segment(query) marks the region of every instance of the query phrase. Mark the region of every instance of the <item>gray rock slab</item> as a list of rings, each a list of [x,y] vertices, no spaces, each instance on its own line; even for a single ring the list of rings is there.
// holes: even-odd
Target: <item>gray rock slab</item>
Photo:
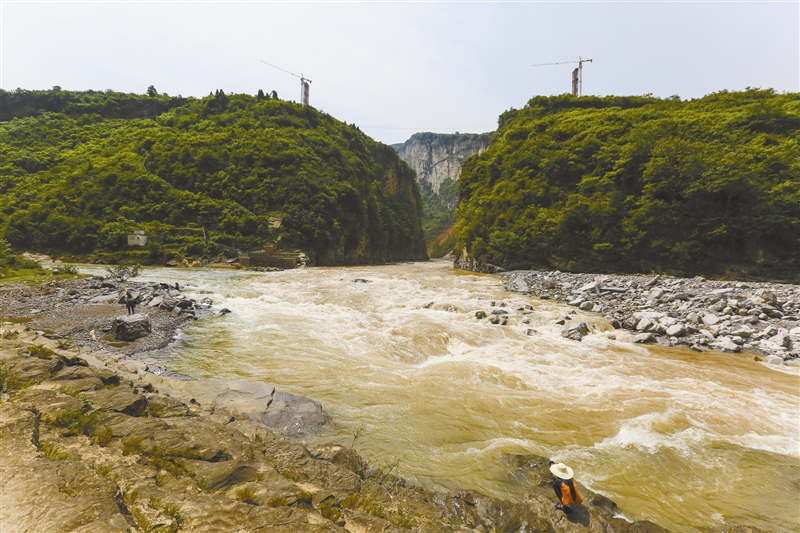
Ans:
[[[741,352],[741,347],[735,343],[730,340],[723,340],[718,342],[712,343],[709,346],[719,351],[728,352]]]
[[[117,340],[129,342],[148,335],[152,332],[152,327],[149,316],[143,314],[133,314],[135,315],[121,316],[115,318],[112,324],[111,335]]]
[[[589,327],[585,322],[581,321],[570,325],[561,331],[561,336],[572,340],[581,341],[582,337],[583,337],[589,333]]]
[[[118,293],[113,293],[115,294],[103,295],[94,297],[89,300],[89,303],[99,303],[116,302],[119,297]]]
[[[685,336],[687,332],[686,327],[682,324],[675,324],[668,327],[665,333],[669,336],[680,337]]]
[[[528,292],[529,288],[528,283],[524,280],[520,278],[516,278],[508,282],[508,289],[512,291],[519,292],[523,293]]]
[[[598,292],[601,288],[602,287],[601,283],[597,281],[593,281],[583,286],[578,289],[578,292],[586,292],[591,291]]]
[[[249,414],[251,418],[263,423],[274,430],[283,434],[289,435],[318,434],[326,430],[332,423],[330,418],[319,403],[311,399],[286,393],[276,392],[271,406],[265,412]]]

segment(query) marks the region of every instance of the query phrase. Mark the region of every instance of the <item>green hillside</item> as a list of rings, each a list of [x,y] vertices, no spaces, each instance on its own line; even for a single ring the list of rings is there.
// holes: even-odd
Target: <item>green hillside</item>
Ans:
[[[800,94],[776,94],[770,90],[749,90],[745,92],[720,92],[692,101],[643,97],[536,97],[524,109],[507,111],[500,118],[498,131],[486,152],[465,161],[458,183],[460,202],[457,212],[457,249],[464,252],[462,264],[479,270],[491,264],[511,268],[547,267],[578,271],[658,271],[687,274],[697,273],[797,277],[800,273]]]
[[[400,160],[394,150],[367,137],[361,131],[312,108],[278,100],[277,96],[216,93],[202,99],[161,96],[151,87],[147,96],[106,91],[69,92],[56,88],[50,91],[0,91],[0,235],[18,249],[50,252],[128,254],[126,235],[141,228],[151,237],[147,249],[139,251],[139,258],[156,264],[172,257],[214,255],[222,250],[213,243],[249,250],[277,244],[280,249],[302,249],[320,264],[369,263],[427,258],[421,224],[421,196],[412,170]]]

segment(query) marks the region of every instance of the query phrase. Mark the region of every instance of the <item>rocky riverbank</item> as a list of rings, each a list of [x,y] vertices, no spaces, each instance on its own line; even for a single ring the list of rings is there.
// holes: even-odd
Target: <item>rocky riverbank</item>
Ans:
[[[151,351],[165,346],[175,338],[176,331],[188,321],[211,316],[218,313],[212,310],[213,301],[207,297],[196,299],[182,294],[180,289],[163,283],[120,282],[99,276],[55,281],[38,285],[29,285],[22,283],[9,283],[0,285],[0,322],[23,323],[29,328],[59,342],[64,346],[78,346],[92,350],[110,350],[127,355]],[[114,326],[115,320],[127,314],[123,299],[129,290],[137,304],[135,319],[125,317],[124,321],[129,329],[142,328],[139,332],[118,331]]]
[[[656,342],[672,346],[689,346],[698,351],[709,349],[727,352],[751,351],[757,359],[776,365],[800,365],[800,286],[779,283],[719,281],[697,277],[688,279],[664,276],[575,274],[556,271],[516,271],[500,274],[508,278],[506,290],[529,294],[538,298],[559,300],[584,311],[600,313],[617,329],[623,328],[635,332],[634,343]],[[562,335],[579,340],[589,330],[570,323],[572,317],[568,315],[559,323],[565,326]]]
[[[369,466],[351,447],[335,444],[307,447],[286,435],[305,429],[319,432],[328,421],[315,401],[280,394],[266,383],[177,380],[147,372],[145,364],[103,351],[75,354],[19,325],[5,326],[0,341],[0,428],[0,486],[2,531],[100,531],[107,532],[160,531],[403,532],[519,531],[637,533],[667,531],[649,521],[625,521],[614,503],[580,485],[586,499],[584,507],[568,515],[555,508],[546,458],[533,456],[506,457],[509,478],[530,485],[530,492],[519,502],[499,501],[469,490],[435,494],[409,485],[402,479]],[[318,424],[311,428],[308,413],[316,413]]]
[[[214,313],[210,302],[194,301],[173,287],[158,284],[122,283],[91,277],[38,286],[0,285],[0,497],[0,523],[5,531],[149,531],[402,532],[517,532],[521,531],[635,533],[667,531],[650,521],[628,521],[613,502],[579,484],[586,499],[583,509],[568,515],[556,508],[545,457],[509,456],[504,459],[509,482],[527,486],[527,496],[514,502],[489,498],[473,491],[432,492],[415,487],[388,472],[373,468],[358,455],[353,438],[343,439],[318,402],[280,392],[268,383],[212,380],[195,381],[165,373],[141,360],[142,352],[165,345],[185,321]],[[138,315],[151,321],[149,334],[126,341],[115,338],[125,327],[116,322],[124,310],[118,298],[129,289],[138,293]],[[314,433],[316,442],[336,441],[307,447],[300,439]],[[722,528],[713,531],[756,531],[751,529]]]

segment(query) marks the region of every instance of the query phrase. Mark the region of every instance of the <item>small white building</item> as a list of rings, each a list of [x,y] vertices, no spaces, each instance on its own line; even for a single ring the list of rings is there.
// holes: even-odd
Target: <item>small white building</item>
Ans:
[[[136,230],[133,235],[128,235],[128,246],[144,246],[148,243],[148,238],[142,230]]]

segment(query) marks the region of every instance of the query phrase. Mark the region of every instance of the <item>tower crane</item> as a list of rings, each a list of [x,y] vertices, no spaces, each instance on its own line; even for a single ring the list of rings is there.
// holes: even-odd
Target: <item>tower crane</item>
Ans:
[[[267,65],[282,71],[296,77],[300,79],[301,89],[301,101],[302,105],[309,106],[309,85],[312,81],[310,79],[306,79],[302,74],[302,72],[299,76],[289,71],[265,61],[261,60],[261,62]]]
[[[582,96],[582,64],[585,62],[592,62],[592,59],[583,60],[579,55],[579,61],[569,61],[549,63],[537,64],[531,65],[534,67],[578,63],[578,68],[574,69],[572,75],[572,92],[573,96]]]

